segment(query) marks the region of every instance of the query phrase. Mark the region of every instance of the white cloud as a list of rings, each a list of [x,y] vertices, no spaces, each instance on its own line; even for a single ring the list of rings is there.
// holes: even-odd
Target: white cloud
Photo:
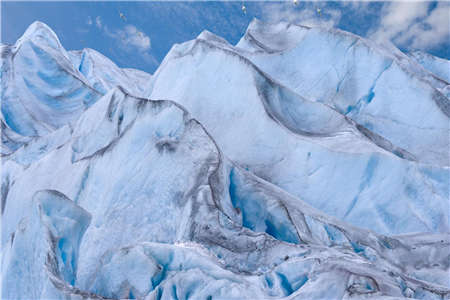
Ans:
[[[383,15],[379,26],[372,32],[371,37],[378,40],[389,40],[398,46],[406,48],[413,48],[427,50],[431,49],[448,39],[450,35],[450,26],[449,22],[450,14],[450,3],[446,2],[438,2],[436,6],[429,12],[431,3],[421,2],[394,2],[385,5],[382,10]]]
[[[115,40],[119,49],[125,51],[129,53],[136,53],[144,60],[149,63],[154,65],[158,65],[159,63],[155,57],[150,53],[151,45],[151,41],[150,37],[146,35],[143,31],[141,31],[133,25],[129,24],[124,27],[120,29],[116,29],[112,30],[105,24],[100,16],[95,17],[94,21],[89,15],[87,19],[86,23],[90,26],[95,22],[95,26],[100,30],[107,36]]]
[[[143,32],[138,30],[135,26],[131,25],[126,25],[124,29],[116,31],[115,36],[126,46],[131,46],[136,48],[141,51],[146,51],[150,49],[151,45],[151,41],[149,37]]]
[[[283,2],[285,3],[267,4],[263,5],[262,8],[263,18],[269,22],[274,23],[281,21],[285,21],[291,23],[309,26],[334,27],[339,23],[341,16],[341,11],[331,8],[327,8],[323,5],[319,3],[313,7],[307,7],[300,10],[289,2]]]
[[[136,49],[141,52],[145,52],[151,48],[151,42],[150,38],[143,32],[137,29],[134,25],[128,24],[122,29],[111,31],[106,24],[103,24],[101,17],[97,16],[95,20],[96,25],[99,29],[103,30],[105,34],[119,42],[120,46],[124,48],[125,50]]]

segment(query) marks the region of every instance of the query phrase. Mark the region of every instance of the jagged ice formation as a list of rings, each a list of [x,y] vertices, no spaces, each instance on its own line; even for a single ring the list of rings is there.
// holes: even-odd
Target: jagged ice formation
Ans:
[[[206,31],[193,40],[173,47],[154,75],[119,67],[95,50],[66,51],[50,28],[39,22],[33,23],[15,45],[1,45],[2,265],[2,299],[393,299],[450,299],[449,172],[449,62],[420,52],[404,54],[391,45],[379,45],[346,32],[281,23],[267,25],[255,19],[236,47]]]

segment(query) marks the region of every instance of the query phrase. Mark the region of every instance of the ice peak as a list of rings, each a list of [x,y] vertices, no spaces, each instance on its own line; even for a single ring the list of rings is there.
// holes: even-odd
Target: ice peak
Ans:
[[[236,46],[241,48],[267,52],[268,53],[280,52],[295,46],[299,43],[310,27],[292,24],[287,22],[271,23],[264,22],[254,18],[249,25],[244,35]]]
[[[16,47],[18,47],[25,42],[30,40],[38,43],[41,45],[45,45],[55,49],[62,49],[62,46],[55,32],[46,24],[40,21],[35,21],[30,25],[22,36],[18,40],[16,43]]]
[[[229,42],[223,38],[219,36],[218,36],[211,32],[207,30],[203,30],[198,36],[197,39],[201,39],[213,42],[217,42],[223,44],[229,45]]]

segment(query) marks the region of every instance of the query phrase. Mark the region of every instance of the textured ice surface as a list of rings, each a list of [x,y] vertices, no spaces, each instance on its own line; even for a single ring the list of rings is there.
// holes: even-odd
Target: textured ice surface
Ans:
[[[83,235],[90,222],[90,214],[59,192],[52,190],[43,190],[35,193],[33,197],[28,200],[29,206],[16,230],[10,237],[10,241],[4,244],[2,252],[2,299],[52,299],[55,294],[60,296],[60,292],[53,282],[53,273],[57,275],[68,284],[74,285],[76,276],[80,242]]]
[[[197,40],[174,46],[154,76],[150,99],[173,99],[187,108],[210,132],[226,155],[242,166],[329,214],[345,220],[355,225],[372,229],[384,233],[427,232],[447,232],[449,227],[448,214],[449,208],[448,197],[449,168],[441,165],[423,163],[406,149],[401,148],[325,103],[310,101],[286,87],[262,71],[237,50],[216,40],[211,34],[203,33]],[[439,143],[448,143],[448,116],[441,115],[443,128],[437,136],[419,134],[408,138],[411,144],[423,145],[431,137],[436,144],[427,147],[427,153],[439,147]],[[448,158],[448,146],[441,155],[442,161]],[[289,63],[276,62],[272,67],[289,65]],[[272,61],[272,57],[266,57],[264,61],[267,65]],[[422,118],[410,119],[420,125]],[[210,75],[211,70],[217,70],[215,76]],[[393,111],[404,114],[399,107]],[[422,102],[434,100],[424,98]],[[185,75],[181,77],[177,76],[180,72]],[[431,122],[437,119],[427,118]]]
[[[67,51],[63,48],[54,32],[46,25],[40,22],[36,22],[31,25],[20,39],[13,45],[1,45],[1,73],[2,103],[1,107],[2,145],[1,150],[2,154],[9,154],[36,137],[43,136],[65,125],[75,121],[85,109],[90,106],[111,88],[120,85],[138,96],[145,87],[152,76],[140,71],[129,69],[122,70],[104,56],[92,49],[85,49],[81,51]]]
[[[26,136],[41,136],[73,120],[87,107],[100,97],[99,93],[87,84],[73,67],[67,52],[63,49],[57,37],[46,25],[37,22],[32,24],[14,46],[8,46],[3,50],[2,81],[2,115],[8,127],[19,134]]]
[[[103,55],[92,49],[87,48],[80,51],[70,51],[69,55],[74,66],[86,79],[92,87],[104,93],[113,88],[119,85],[127,89],[135,95],[140,96],[152,77],[144,72],[132,69],[121,69]]]
[[[255,20],[249,27],[246,34],[236,46],[244,49],[237,52],[246,57],[276,80],[309,100],[324,103],[356,121],[360,125],[385,138],[396,146],[406,150],[414,156],[417,161],[449,166],[448,141],[450,107],[447,99],[437,88],[444,88],[448,83],[438,79],[423,70],[413,61],[396,49],[376,45],[369,41],[348,33],[332,29],[310,28],[281,23],[273,27]],[[448,62],[444,61],[441,68],[448,70]],[[415,142],[420,137],[420,143]]]
[[[257,55],[267,55],[267,62],[281,59],[274,54],[297,48],[309,33],[306,28],[282,24],[266,26],[264,37],[249,33],[257,24],[253,23],[238,48],[205,31],[194,41],[174,46],[154,76],[136,70],[120,69],[100,54],[89,49],[77,52],[65,51],[52,31],[43,23],[34,23],[15,46],[2,46],[7,60],[2,60],[2,105],[33,107],[31,115],[12,109],[6,117],[2,107],[2,237],[2,299],[351,299],[450,298],[450,244],[448,213],[448,169],[439,151],[430,160],[413,152],[428,142],[411,130],[410,143],[420,144],[415,148],[401,146],[375,129],[361,125],[354,115],[345,114],[327,101],[317,101],[280,81],[279,72],[268,73],[257,66]],[[26,51],[16,54],[36,68],[18,69],[8,53],[27,43],[42,50],[43,56],[32,56]],[[418,89],[446,89],[437,81],[424,81],[418,87],[403,77],[405,81]],[[422,80],[431,74],[415,62],[413,68]],[[36,79],[40,72],[47,72],[51,86]],[[75,87],[81,90],[74,98],[65,92]],[[33,89],[19,85],[27,80],[36,83]],[[288,67],[288,61],[279,60],[280,72]],[[51,108],[43,115],[38,110],[44,103]],[[433,138],[440,138],[439,132],[432,127]],[[384,52],[398,53],[396,49],[382,48]],[[95,97],[85,101],[91,91],[95,91]],[[440,119],[427,120],[437,126]],[[329,31],[329,40],[337,33]]]
[[[410,53],[409,52],[409,56],[416,61],[421,65],[427,70],[432,73],[436,76],[444,80],[448,85],[450,82],[450,63],[448,60],[442,59],[420,51],[414,51]]]

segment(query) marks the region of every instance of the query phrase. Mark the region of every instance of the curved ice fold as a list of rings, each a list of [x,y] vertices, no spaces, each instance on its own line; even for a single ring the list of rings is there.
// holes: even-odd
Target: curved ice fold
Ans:
[[[359,124],[392,142],[393,144],[410,152],[417,160],[438,165],[449,165],[448,154],[448,137],[449,99],[440,91],[448,84],[432,75],[393,46],[381,46],[352,34],[334,29],[310,28],[286,24],[265,24],[256,20],[249,27],[246,34],[237,45],[236,52],[250,60],[262,70],[287,87],[308,99],[327,104],[351,118]],[[265,44],[269,48],[274,48],[273,43],[281,46],[277,51],[264,50],[253,52],[245,51],[253,46],[263,50]],[[418,137],[422,138],[420,142],[415,141]]]
[[[206,40],[201,38],[172,48],[153,78],[151,97],[173,99],[186,107],[211,133],[225,154],[233,161],[329,214],[343,219],[357,226],[369,228],[382,233],[398,233],[431,231],[448,232],[448,191],[436,187],[446,185],[450,174],[449,168],[418,163],[421,159],[351,119],[327,104],[309,101],[281,84],[257,67],[237,50],[231,50],[210,38]],[[210,77],[210,69],[222,71]],[[423,137],[413,139],[420,146],[423,141]],[[185,76],[172,80],[181,70]],[[449,132],[446,128],[441,134]]]
[[[92,49],[85,49],[81,52],[73,51],[68,52],[63,48],[56,35],[47,25],[37,21],[32,24],[18,41],[13,45],[2,45],[1,52],[1,81],[2,93],[1,97],[2,155],[10,154],[37,137],[44,136],[68,124],[75,122],[82,112],[93,104],[106,92],[117,85],[122,85],[136,95],[142,94],[141,87],[149,84],[150,75],[136,70],[122,70],[108,59]]]
[[[285,22],[280,22],[276,24],[270,24],[262,22],[257,19],[253,19],[249,25],[244,36],[240,40],[236,47],[244,50],[256,53],[272,53],[281,52],[294,47],[303,39],[307,31],[311,27],[292,24]]]
[[[27,210],[16,231],[9,235],[9,242],[3,247],[2,270],[2,298],[7,299],[43,299],[63,296],[54,286],[53,276],[59,277],[70,285],[74,285],[78,265],[79,247],[81,239],[91,220],[90,214],[75,204],[64,195],[54,190],[43,190],[35,193],[32,200],[31,210]],[[20,296],[16,293],[20,290]]]
[[[33,195],[40,212],[40,221],[48,233],[48,243],[33,231],[38,246],[26,249],[31,257],[43,257],[39,260],[21,262],[23,266],[37,269],[46,263],[49,274],[42,273],[38,279],[48,290],[57,295],[116,298],[220,296],[227,298],[282,297],[286,296],[326,298],[333,294],[340,298],[355,294],[402,296],[407,290],[443,295],[449,294],[447,282],[427,276],[429,269],[435,274],[445,274],[449,268],[446,250],[449,244],[448,235],[391,237],[383,236],[367,230],[359,229],[327,216],[275,186],[236,166],[224,157],[214,141],[204,128],[179,105],[169,101],[155,101],[133,97],[116,88],[97,102],[77,121],[70,140],[21,172],[9,188],[5,210],[4,236],[14,236],[13,246],[32,238],[20,235],[24,222],[20,222],[21,215],[10,212],[26,211],[28,195]],[[12,247],[5,257],[3,266],[14,265],[14,259],[24,250]],[[72,198],[76,204],[57,191],[38,192],[53,187]],[[15,278],[16,271],[7,271],[6,281]],[[424,256],[431,248],[434,254],[428,261]],[[37,298],[45,292],[30,288]],[[34,183],[24,192],[23,186],[30,182]],[[70,182],[66,182],[68,171],[71,175]],[[11,247],[7,241],[3,249]],[[197,281],[189,280],[196,275]]]
[[[82,79],[81,75],[73,69],[67,53],[62,47],[53,32],[45,25],[36,21],[14,46],[9,46],[11,50],[4,59],[2,67],[2,117],[9,128],[20,135],[32,137],[44,135],[76,119],[82,111],[102,95],[91,87]]]

